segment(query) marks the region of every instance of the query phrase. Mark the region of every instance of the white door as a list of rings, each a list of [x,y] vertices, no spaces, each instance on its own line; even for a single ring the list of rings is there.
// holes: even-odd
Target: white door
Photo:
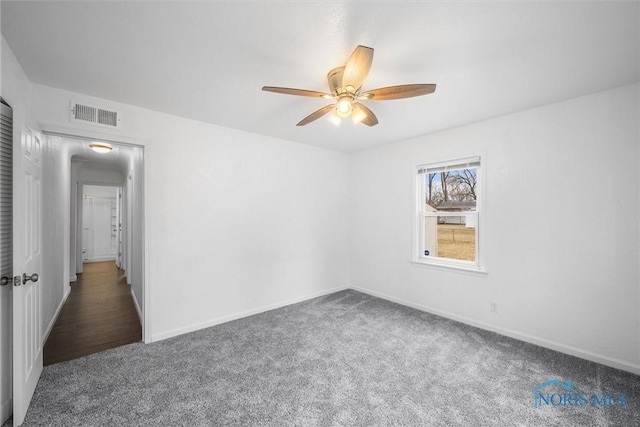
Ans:
[[[43,368],[43,350],[41,320],[41,292],[42,280],[38,276],[41,271],[42,261],[41,242],[42,228],[42,145],[41,134],[31,129],[25,127],[22,131],[21,147],[14,159],[14,223],[13,234],[14,248],[14,273],[20,280],[14,282],[13,291],[13,422],[16,426],[22,424],[36,386]]]
[[[112,200],[105,198],[93,198],[91,201],[92,231],[91,229],[92,253],[92,261],[99,261],[106,260],[115,255],[115,238],[112,242],[112,215],[111,217]],[[115,208],[113,214],[115,220]]]

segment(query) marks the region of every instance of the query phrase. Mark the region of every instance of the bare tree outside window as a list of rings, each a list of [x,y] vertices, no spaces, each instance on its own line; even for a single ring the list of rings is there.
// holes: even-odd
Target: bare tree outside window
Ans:
[[[443,201],[445,202],[449,200],[448,187],[448,183],[450,175],[450,173],[448,172],[441,172],[440,175],[440,179],[442,194]]]
[[[461,201],[476,200],[477,169],[473,168],[434,173],[429,173],[425,175],[427,192],[425,199],[426,203],[435,208],[448,201]]]
[[[436,173],[430,173],[428,174],[427,175],[427,186],[428,190],[427,197],[427,204],[428,204],[433,207],[434,205],[433,201],[434,191],[433,185],[435,177],[436,177]]]
[[[450,182],[448,186],[452,188],[451,195],[451,200],[465,201],[468,200],[476,200],[477,198],[475,193],[477,172],[477,169],[462,169],[464,170],[453,171],[449,177]]]

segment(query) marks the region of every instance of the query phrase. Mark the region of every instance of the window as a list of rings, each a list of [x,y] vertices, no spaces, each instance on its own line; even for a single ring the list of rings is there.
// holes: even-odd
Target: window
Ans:
[[[480,223],[479,218],[481,205],[479,200],[480,190],[480,158],[476,157],[441,163],[421,165],[417,167],[416,222],[414,229],[414,262],[460,268],[480,271],[479,250]]]

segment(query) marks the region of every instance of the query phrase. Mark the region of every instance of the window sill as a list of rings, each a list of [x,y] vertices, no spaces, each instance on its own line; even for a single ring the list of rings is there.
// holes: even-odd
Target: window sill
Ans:
[[[486,270],[483,267],[471,264],[472,265],[468,265],[448,262],[441,262],[434,260],[429,260],[429,261],[420,259],[418,260],[415,259],[410,262],[415,266],[440,269],[441,270],[475,274],[484,276],[488,274]]]

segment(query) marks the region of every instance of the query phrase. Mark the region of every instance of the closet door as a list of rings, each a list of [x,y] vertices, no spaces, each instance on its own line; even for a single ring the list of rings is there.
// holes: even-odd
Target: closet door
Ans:
[[[12,383],[11,379],[12,363],[12,343],[11,338],[12,318],[11,294],[13,281],[13,241],[12,237],[13,229],[12,221],[13,213],[13,145],[12,130],[13,126],[12,111],[8,106],[1,104],[0,125],[0,255],[0,275],[2,279],[0,290],[0,425],[11,415],[12,395]]]

